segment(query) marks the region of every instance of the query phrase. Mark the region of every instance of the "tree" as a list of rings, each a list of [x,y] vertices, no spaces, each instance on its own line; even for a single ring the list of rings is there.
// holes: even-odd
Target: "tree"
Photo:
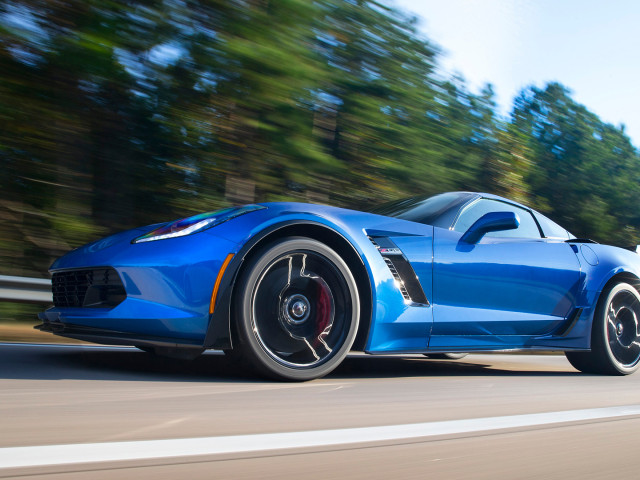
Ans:
[[[519,134],[527,136],[535,161],[527,175],[534,201],[543,210],[578,236],[591,236],[598,240],[613,242],[625,245],[639,241],[636,230],[638,217],[634,210],[634,204],[640,189],[638,185],[638,155],[623,131],[605,123],[571,98],[568,90],[560,84],[550,83],[543,90],[532,87],[523,91],[516,100],[512,118],[512,122]]]

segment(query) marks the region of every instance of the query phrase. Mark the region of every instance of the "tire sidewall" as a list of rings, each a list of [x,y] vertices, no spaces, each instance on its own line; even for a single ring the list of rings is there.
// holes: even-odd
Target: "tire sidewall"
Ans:
[[[358,327],[359,315],[359,298],[355,280],[344,260],[332,249],[318,241],[303,237],[291,237],[268,245],[249,260],[246,268],[241,274],[238,286],[238,293],[235,297],[235,318],[240,345],[250,364],[269,376],[279,379],[303,381],[321,377],[329,373],[342,361],[349,351],[355,339]],[[348,288],[351,305],[351,320],[341,346],[324,361],[316,366],[294,368],[280,363],[267,352],[256,335],[253,314],[253,301],[260,277],[275,260],[295,251],[309,251],[320,255],[333,264],[341,275]]]

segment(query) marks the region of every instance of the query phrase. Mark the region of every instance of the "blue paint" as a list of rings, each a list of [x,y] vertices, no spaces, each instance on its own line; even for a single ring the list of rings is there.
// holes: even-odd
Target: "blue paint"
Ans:
[[[73,308],[51,308],[47,314],[63,323],[115,331],[126,334],[203,342],[210,325],[209,304],[214,284],[222,263],[229,253],[237,253],[253,238],[266,230],[288,222],[313,222],[336,232],[352,245],[363,263],[372,290],[371,323],[365,350],[371,353],[443,351],[478,351],[509,348],[585,349],[590,347],[591,324],[600,293],[613,276],[624,272],[640,277],[640,256],[632,252],[605,245],[572,243],[556,239],[483,236],[475,243],[464,242],[464,232],[456,232],[445,225],[437,227],[395,218],[333,207],[295,203],[267,203],[267,208],[251,212],[195,234],[137,244],[131,241],[159,227],[154,225],[119,233],[74,250],[54,262],[50,271],[111,266],[119,273],[128,296],[118,307],[110,309]],[[430,304],[427,308],[407,303],[383,258],[367,236],[389,236],[411,264]],[[569,331],[564,332],[577,308],[583,309],[580,317]],[[457,212],[443,212],[442,218],[452,222]],[[483,198],[500,199],[489,194]]]
[[[483,335],[544,335],[557,329],[574,307],[580,281],[580,264],[569,244],[539,240],[483,238],[479,243],[472,245],[464,243],[459,232],[440,229],[435,229],[434,264],[434,336]],[[442,347],[446,339],[439,339],[438,347]]]
[[[584,259],[589,265],[593,266],[597,266],[599,262],[597,255],[588,245],[584,244],[580,246],[580,250]]]

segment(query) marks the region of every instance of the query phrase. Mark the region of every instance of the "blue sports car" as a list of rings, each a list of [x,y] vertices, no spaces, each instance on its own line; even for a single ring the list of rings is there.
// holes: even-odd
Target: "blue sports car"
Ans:
[[[530,208],[491,194],[453,192],[393,202],[368,212],[301,203],[265,203],[235,207],[123,232],[74,249],[51,266],[54,306],[39,315],[43,323],[36,328],[59,335],[101,343],[130,345],[162,355],[192,359],[207,349],[219,349],[266,376],[288,380],[308,380],[325,375],[337,367],[351,349],[373,354],[421,353],[430,357],[457,358],[468,352],[520,349],[564,351],[572,365],[585,373],[630,374],[640,367],[640,294],[640,256],[633,252],[573,237],[567,230]]]

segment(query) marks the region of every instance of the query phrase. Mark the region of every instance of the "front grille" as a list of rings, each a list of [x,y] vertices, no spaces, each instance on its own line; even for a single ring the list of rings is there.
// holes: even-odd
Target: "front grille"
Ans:
[[[95,269],[69,270],[54,273],[52,279],[52,289],[54,304],[57,307],[109,308],[114,307],[125,299],[126,293],[119,275],[113,268],[106,267]]]

